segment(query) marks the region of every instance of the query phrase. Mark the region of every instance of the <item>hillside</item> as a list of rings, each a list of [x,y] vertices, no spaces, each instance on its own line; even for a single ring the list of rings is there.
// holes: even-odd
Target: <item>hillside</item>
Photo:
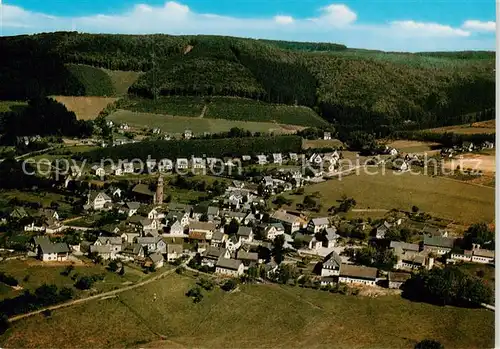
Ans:
[[[116,35],[78,34],[69,31],[45,34],[0,38],[0,50],[4,53],[0,59],[0,99],[22,99],[41,94],[79,96],[99,96],[122,95],[129,85],[128,94],[146,99],[163,96],[191,96],[195,98],[211,96],[243,97],[270,103],[305,106],[315,109],[325,120],[335,123],[340,132],[357,129],[386,134],[396,129],[427,128],[467,123],[489,119],[494,112],[495,100],[494,52],[433,52],[414,54],[351,49],[341,45],[320,43],[300,43],[212,36]],[[229,113],[222,109],[216,116]],[[7,57],[18,56],[15,62]],[[168,110],[158,110],[167,115]],[[123,71],[121,75],[112,71]]]

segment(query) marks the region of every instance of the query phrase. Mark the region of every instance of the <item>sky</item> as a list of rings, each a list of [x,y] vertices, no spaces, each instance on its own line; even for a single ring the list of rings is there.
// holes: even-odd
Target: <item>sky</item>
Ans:
[[[349,47],[398,51],[495,50],[495,0],[347,0],[335,2],[328,0],[179,0],[173,1],[153,0],[0,0],[0,36],[67,30],[94,33],[115,33],[134,34],[161,33],[177,35],[184,34],[208,34],[237,36],[257,38],[340,43]]]

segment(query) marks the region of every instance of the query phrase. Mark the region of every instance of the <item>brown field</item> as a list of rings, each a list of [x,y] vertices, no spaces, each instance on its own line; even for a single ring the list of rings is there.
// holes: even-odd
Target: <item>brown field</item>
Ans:
[[[328,140],[320,139],[314,140],[310,140],[304,139],[303,142],[303,146],[302,144],[303,149],[318,148],[336,148],[343,147],[344,145],[341,141],[336,139]]]
[[[457,157],[449,161],[445,162],[446,168],[451,169],[456,169],[458,165],[461,169],[466,169],[470,168],[474,170],[481,170],[486,173],[492,173],[496,172],[496,162],[495,155],[471,154],[464,154]]]
[[[54,96],[53,98],[57,101],[65,105],[68,110],[75,112],[78,119],[86,120],[90,120],[96,118],[101,111],[109,104],[115,102],[119,98],[105,97],[86,97],[64,96]]]
[[[437,128],[430,129],[426,131],[438,133],[451,132],[459,134],[490,134],[496,132],[495,125],[495,120],[487,120],[489,121],[478,122],[470,124],[449,126]]]

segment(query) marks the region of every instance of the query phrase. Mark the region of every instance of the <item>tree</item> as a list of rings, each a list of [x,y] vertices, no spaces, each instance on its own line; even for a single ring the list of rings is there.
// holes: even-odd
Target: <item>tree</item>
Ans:
[[[125,269],[123,265],[118,274],[121,276],[123,276],[125,273]]]
[[[276,263],[279,264],[283,261],[284,257],[284,247],[285,239],[283,235],[280,235],[276,236],[272,244],[273,244],[273,248],[272,253],[274,257]]]
[[[117,261],[115,260],[111,260],[108,265],[108,269],[112,272],[116,272],[117,271],[119,266],[118,265]]]
[[[413,207],[412,205],[412,211],[413,213],[417,213],[419,210],[419,208],[418,207],[414,205]]]
[[[438,341],[430,339],[424,339],[416,344],[414,348],[417,349],[444,349],[444,346]]]
[[[187,297],[193,298],[193,302],[195,303],[199,303],[202,300],[203,296],[203,295],[199,286],[193,286],[191,289],[190,288],[186,294]]]
[[[74,286],[79,289],[82,290],[87,290],[91,288],[94,282],[94,280],[92,277],[88,276],[81,276],[77,281]]]
[[[472,225],[465,231],[463,241],[463,248],[467,249],[471,249],[473,244],[479,244],[482,246],[486,245],[491,248],[494,248],[495,244],[495,236],[494,232],[488,227],[486,223],[478,223]]]
[[[278,195],[273,202],[275,204],[279,206],[280,207],[284,205],[291,205],[293,201],[291,199],[287,199],[283,196],[282,195]]]
[[[228,292],[236,288],[237,286],[237,281],[234,279],[228,279],[221,287],[221,289]]]

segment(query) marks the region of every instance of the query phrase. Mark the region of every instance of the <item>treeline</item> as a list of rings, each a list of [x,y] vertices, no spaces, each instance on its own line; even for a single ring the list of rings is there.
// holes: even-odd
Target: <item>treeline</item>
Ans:
[[[418,141],[435,142],[441,144],[446,147],[461,146],[463,142],[469,141],[475,144],[480,144],[486,141],[495,142],[495,134],[459,134],[451,132],[444,132],[444,133],[425,131],[396,131],[391,134],[391,138],[398,139],[416,140]]]
[[[330,52],[347,50],[347,46],[341,44],[314,42],[300,42],[290,41],[268,40],[260,39],[259,41],[276,46],[283,49],[287,49],[295,51],[305,51],[309,52],[322,51],[326,51]]]
[[[35,311],[41,308],[53,305],[67,301],[73,298],[74,294],[72,288],[64,287],[60,289],[55,285],[49,285],[45,284],[37,288],[34,292],[32,292],[27,290],[17,297],[5,299],[0,302],[0,313],[8,316],[9,317],[30,312]]]
[[[403,285],[403,292],[402,296],[411,300],[427,302],[432,304],[441,305],[472,306],[478,306],[483,303],[489,304],[493,298],[493,290],[489,287],[480,279],[465,273],[459,268],[455,266],[448,266],[444,268],[434,268],[430,270],[422,270],[412,275]]]
[[[227,156],[235,156],[265,154],[283,152],[300,152],[302,145],[302,141],[301,137],[295,136],[263,136],[261,137],[229,138],[223,139],[200,139],[186,140],[154,141],[129,144],[114,147],[97,149],[86,153],[80,154],[79,157],[87,159],[93,162],[99,161],[102,159],[122,160],[129,159],[137,159],[146,160],[148,156],[159,161],[165,158],[173,160],[177,158],[189,158],[192,156],[222,157]]]
[[[16,144],[18,137],[23,136],[33,136],[37,135],[42,136],[52,135],[63,136],[84,137],[91,136],[93,129],[93,125],[91,121],[77,120],[75,113],[67,110],[65,106],[51,98],[34,98],[29,101],[27,106],[19,110],[2,113],[0,113],[0,133],[2,133],[1,142],[9,145]]]

